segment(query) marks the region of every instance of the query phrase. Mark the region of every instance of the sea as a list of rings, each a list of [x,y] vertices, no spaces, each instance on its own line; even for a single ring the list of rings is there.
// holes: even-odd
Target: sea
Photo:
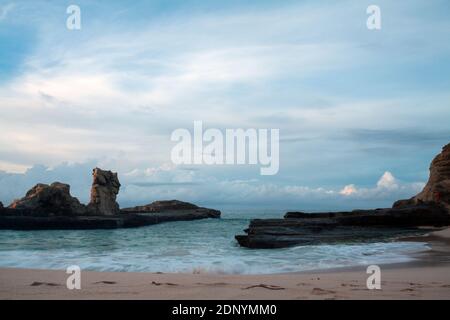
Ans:
[[[60,270],[76,264],[83,270],[99,271],[189,273],[242,274],[266,274],[296,272],[343,267],[405,262],[414,260],[413,253],[431,249],[424,242],[399,241],[389,238],[370,243],[342,243],[330,245],[311,245],[277,249],[251,249],[240,247],[234,238],[235,234],[242,234],[252,218],[281,218],[286,211],[278,210],[228,209],[222,210],[222,219],[210,219],[191,221],[170,222],[133,229],[92,230],[18,231],[0,230],[0,267],[46,269]]]

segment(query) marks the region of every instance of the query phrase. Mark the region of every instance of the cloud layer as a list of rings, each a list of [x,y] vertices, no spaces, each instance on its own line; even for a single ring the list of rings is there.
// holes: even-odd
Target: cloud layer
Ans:
[[[355,205],[364,208],[383,205],[401,198],[406,198],[419,192],[423,187],[425,183],[407,183],[399,181],[389,172],[385,172],[374,186],[367,188],[359,188],[353,184],[344,186],[341,190],[321,187],[313,188],[306,186],[262,182],[258,179],[242,180],[230,180],[218,179],[189,168],[182,168],[167,164],[160,167],[135,170],[119,175],[122,186],[118,199],[122,207],[149,203],[156,200],[167,199],[181,199],[207,205],[220,206],[255,206],[276,207],[280,209],[300,209],[317,210],[350,209]],[[0,197],[6,205],[16,198],[22,197],[27,189],[38,182],[49,183],[56,181],[62,181],[71,185],[71,193],[85,203],[89,202],[89,191],[91,183],[90,170],[94,162],[79,164],[65,164],[52,168],[41,166],[35,166],[22,174],[0,173],[0,184],[11,186],[7,189],[0,189]]]
[[[383,22],[382,30],[374,32],[366,29],[366,2],[342,1],[335,4],[319,4],[313,1],[261,2],[252,5],[241,1],[199,3],[186,1],[182,2],[139,1],[126,5],[120,1],[99,2],[81,1],[82,31],[70,31],[65,28],[65,4],[45,1],[0,2],[0,128],[0,170],[4,170],[0,183],[0,199],[5,202],[22,194],[35,182],[66,179],[79,197],[86,199],[91,166],[99,166],[117,171],[128,185],[122,190],[121,201],[130,204],[160,197],[183,198],[203,202],[298,204],[307,201],[310,208],[323,203],[347,206],[358,205],[372,196],[379,205],[388,205],[396,197],[411,196],[417,189],[416,181],[426,181],[429,161],[450,138],[449,78],[442,75],[450,73],[450,45],[446,39],[450,23],[442,8],[448,8],[448,2],[438,0],[426,5],[419,1],[402,2],[380,1]],[[205,126],[216,128],[277,128],[281,134],[280,173],[273,177],[259,177],[258,168],[249,166],[180,168],[170,164],[171,132],[179,127],[192,130],[193,120],[202,120]],[[373,183],[386,171],[378,186]]]

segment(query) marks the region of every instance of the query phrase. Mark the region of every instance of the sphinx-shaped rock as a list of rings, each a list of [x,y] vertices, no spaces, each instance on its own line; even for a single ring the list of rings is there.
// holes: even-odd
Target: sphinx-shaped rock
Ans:
[[[110,171],[106,171],[98,168],[94,168],[93,171],[93,182],[91,190],[90,202],[88,206],[89,213],[95,215],[115,215],[120,213],[119,204],[115,201],[120,188],[120,184],[117,173],[114,173]]]
[[[398,208],[426,203],[435,203],[443,206],[450,210],[450,144],[443,147],[442,152],[435,157],[431,163],[430,168],[430,176],[428,181],[423,190],[415,196],[406,200],[400,200],[394,203],[393,207]]]
[[[15,209],[34,215],[45,215],[49,216],[54,215],[62,216],[69,215],[82,215],[86,214],[86,207],[79,202],[78,199],[70,195],[70,186],[59,182],[55,182],[50,185],[44,184],[38,184],[36,185],[26,193],[25,197],[14,201],[8,208]]]

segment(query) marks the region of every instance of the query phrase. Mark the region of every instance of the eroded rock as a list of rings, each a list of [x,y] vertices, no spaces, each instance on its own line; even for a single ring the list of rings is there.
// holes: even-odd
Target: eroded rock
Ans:
[[[8,208],[3,208],[0,204],[0,229],[21,230],[56,230],[91,229],[132,228],[156,224],[164,222],[203,219],[220,217],[220,211],[206,208],[199,207],[193,204],[176,200],[164,201],[156,201],[148,205],[125,209],[121,212],[117,203],[116,198],[120,188],[120,184],[116,173],[95,168],[93,172],[93,182],[91,192],[91,201],[87,207],[79,203],[77,199],[70,196],[70,185],[57,183],[51,185],[39,184],[28,191],[25,197],[19,200],[15,200]]]
[[[121,186],[117,174],[110,171],[106,171],[98,168],[94,168],[93,171],[93,181],[91,191],[90,202],[88,206],[89,213],[95,215],[115,215],[120,213],[120,209],[118,203],[116,202],[116,198],[119,192]]]
[[[55,182],[50,185],[44,184],[38,184],[36,185],[26,193],[25,197],[14,201],[8,208],[10,209],[14,209],[34,215],[54,215],[65,216],[82,215],[86,214],[86,207],[79,202],[78,199],[70,195],[70,186],[59,182]]]
[[[427,183],[422,191],[412,198],[404,200],[400,200],[394,203],[393,207],[397,208],[425,203],[436,203],[442,205],[450,211],[450,144],[443,147],[442,152],[435,157],[431,163],[430,168],[430,175]]]

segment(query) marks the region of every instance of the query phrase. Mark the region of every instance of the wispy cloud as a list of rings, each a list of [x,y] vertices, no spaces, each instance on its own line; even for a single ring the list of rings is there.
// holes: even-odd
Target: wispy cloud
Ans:
[[[55,168],[67,161],[81,163],[95,159],[100,163],[124,174],[131,186],[123,192],[127,200],[134,201],[133,194],[148,194],[147,186],[155,193],[161,188],[168,196],[176,186],[192,199],[220,198],[202,189],[202,185],[224,183],[223,188],[235,188],[252,200],[252,194],[296,198],[303,193],[334,194],[335,199],[355,200],[383,171],[390,170],[406,182],[426,179],[428,163],[443,144],[448,142],[449,96],[447,88],[450,82],[441,75],[450,71],[450,44],[443,42],[450,23],[440,9],[441,1],[425,6],[419,1],[405,3],[380,1],[385,23],[380,33],[372,33],[365,28],[365,6],[350,0],[327,5],[309,1],[303,1],[247,7],[244,3],[238,5],[219,2],[205,12],[200,4],[182,6],[167,4],[160,8],[147,1],[137,2],[125,8],[122,2],[98,3],[80,1],[84,29],[78,32],[66,30],[64,23],[64,4],[20,1],[13,28],[24,27],[38,36],[19,65],[6,65],[17,70],[0,83],[0,128],[0,170],[22,172],[38,163]],[[251,168],[229,167],[162,168],[170,161],[170,133],[177,128],[191,128],[193,121],[200,119],[208,126],[220,128],[254,127],[279,128],[282,140],[280,173],[274,177],[248,183],[258,173]],[[344,198],[338,192],[349,182],[355,186],[345,191],[355,196]],[[9,20],[10,9],[6,4],[0,11]],[[237,201],[242,199],[230,191],[228,197]],[[17,37],[14,43],[26,42],[25,38]],[[5,47],[13,55],[15,46]],[[0,190],[10,186],[1,183]]]
[[[0,7],[0,22],[6,19],[10,11],[12,11],[15,5],[14,3],[8,3],[8,4],[1,6]]]

